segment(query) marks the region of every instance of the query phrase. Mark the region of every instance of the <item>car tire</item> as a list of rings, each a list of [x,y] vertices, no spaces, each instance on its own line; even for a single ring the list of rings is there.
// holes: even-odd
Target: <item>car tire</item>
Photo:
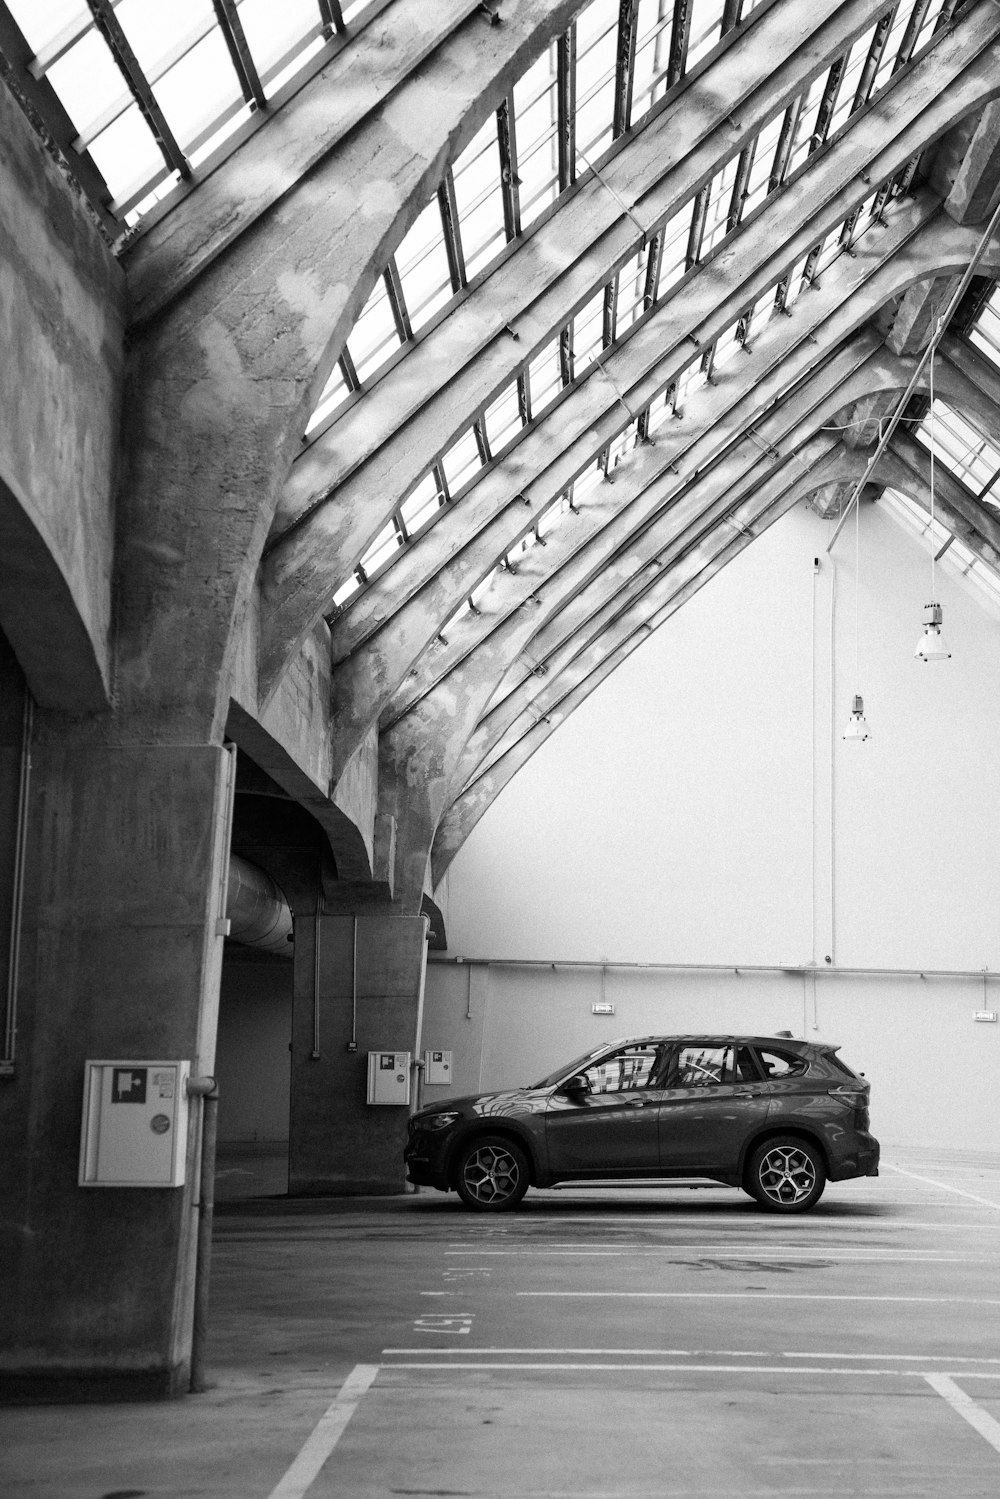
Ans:
[[[815,1145],[799,1136],[777,1136],[766,1141],[753,1152],[747,1170],[745,1188],[765,1211],[788,1214],[804,1212],[814,1206],[822,1194],[826,1183],[826,1170],[820,1151]]]
[[[461,1147],[455,1163],[455,1183],[457,1191],[465,1206],[475,1211],[500,1212],[514,1209],[523,1198],[529,1184],[529,1162],[523,1149],[507,1137],[498,1135],[482,1135],[474,1138]]]

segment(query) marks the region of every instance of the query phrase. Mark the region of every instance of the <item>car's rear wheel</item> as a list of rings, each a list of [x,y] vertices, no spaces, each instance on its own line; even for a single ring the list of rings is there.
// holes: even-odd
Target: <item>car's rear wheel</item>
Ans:
[[[786,1136],[769,1139],[753,1153],[747,1170],[746,1189],[765,1210],[786,1214],[805,1212],[818,1201],[826,1185],[826,1171],[820,1152],[814,1145],[798,1137]]]
[[[529,1166],[524,1150],[504,1136],[487,1135],[475,1138],[461,1149],[456,1164],[456,1187],[460,1197],[467,1207],[477,1211],[498,1212],[514,1208],[522,1199],[529,1184]]]

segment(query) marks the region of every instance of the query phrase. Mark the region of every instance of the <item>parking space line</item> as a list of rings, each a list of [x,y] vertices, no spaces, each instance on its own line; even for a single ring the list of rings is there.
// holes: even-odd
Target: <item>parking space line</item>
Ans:
[[[886,1169],[907,1177],[913,1180],[919,1181],[978,1203],[1000,1213],[1000,1202],[996,1202],[952,1185],[927,1177],[888,1163],[884,1163]]]
[[[267,1499],[302,1499],[317,1477],[330,1456],[357,1407],[361,1398],[370,1387],[379,1372],[379,1366],[358,1364],[347,1378],[336,1397],[322,1416],[293,1462]]]
[[[1000,1358],[967,1356],[929,1357],[925,1354],[864,1353],[814,1353],[798,1351],[735,1350],[662,1348],[656,1349],[594,1347],[506,1347],[494,1345],[479,1348],[467,1347],[462,1349],[463,1357],[544,1355],[548,1356],[666,1358],[788,1359],[824,1361],[856,1362],[919,1363],[925,1372],[929,1364],[937,1363],[972,1365],[1000,1365]],[[446,1348],[384,1348],[381,1356],[412,1356],[455,1355],[454,1345]]]
[[[861,1377],[889,1377],[901,1379],[923,1379],[930,1383],[935,1381],[951,1383],[947,1375],[918,1370],[880,1367],[820,1369],[812,1365],[783,1365],[772,1363],[757,1365],[673,1363],[552,1362],[500,1362],[486,1363],[455,1360],[447,1363],[428,1363],[417,1361],[381,1366],[386,1370],[450,1371],[455,1370],[503,1371],[584,1372],[604,1373],[613,1372],[665,1372],[729,1374],[802,1375]],[[1000,1381],[1000,1372],[977,1372],[974,1378]],[[1000,1441],[1000,1426],[976,1406],[976,1411],[995,1429]],[[968,1371],[962,1371],[961,1377],[971,1377]],[[958,1397],[963,1393],[955,1387]]]
[[[761,1292],[757,1293],[590,1291],[519,1291],[514,1294],[519,1297],[544,1298],[617,1299],[716,1299],[857,1302],[918,1303],[938,1305],[955,1304],[978,1306],[1000,1306],[1000,1300],[962,1297],[933,1297],[880,1295],[872,1296],[833,1294],[784,1293]]]
[[[928,1373],[923,1376],[929,1385],[998,1452],[1000,1452],[1000,1424],[955,1384],[947,1374]]]

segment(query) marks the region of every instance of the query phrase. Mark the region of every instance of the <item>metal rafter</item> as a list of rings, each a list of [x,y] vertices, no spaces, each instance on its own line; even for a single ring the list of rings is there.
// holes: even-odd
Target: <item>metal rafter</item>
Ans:
[[[167,165],[184,179],[189,179],[193,170],[167,122],[142,69],[115,15],[110,0],[87,0],[96,28],[107,44],[131,94],[151,131]]]
[[[692,0],[674,0],[674,6],[670,47],[668,58],[667,79],[668,89],[678,82],[685,74],[691,24]]]
[[[638,0],[620,0],[612,129],[614,139],[625,133],[631,124],[631,116],[638,23]]]
[[[467,278],[461,236],[460,219],[453,173],[450,166],[446,171],[437,193],[450,278],[453,291],[460,291],[467,283]]]
[[[518,176],[514,103],[512,94],[508,94],[497,109],[498,145],[500,160],[501,194],[504,216],[505,235],[508,242],[513,240],[521,233],[519,188],[522,179]]]
[[[409,342],[414,338],[403,287],[395,256],[391,256],[383,276],[384,283],[397,334],[402,343]]]
[[[576,68],[577,50],[576,27],[574,22],[559,39],[557,46],[557,129],[558,151],[558,180],[560,192],[565,191],[576,179]]]
[[[261,110],[266,109],[267,103],[262,83],[247,42],[235,0],[213,0],[213,7],[245,100]]]
[[[318,7],[321,19],[324,35],[328,37],[334,34],[340,34],[346,30],[340,0],[318,0]]]

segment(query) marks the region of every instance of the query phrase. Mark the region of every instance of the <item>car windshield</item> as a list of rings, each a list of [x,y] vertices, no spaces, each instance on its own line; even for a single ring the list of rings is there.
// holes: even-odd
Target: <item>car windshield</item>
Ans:
[[[552,1086],[564,1078],[580,1071],[597,1056],[613,1048],[616,1043],[604,1043],[591,1049],[570,1063],[564,1064],[538,1081],[529,1085],[530,1088],[542,1088]]]

